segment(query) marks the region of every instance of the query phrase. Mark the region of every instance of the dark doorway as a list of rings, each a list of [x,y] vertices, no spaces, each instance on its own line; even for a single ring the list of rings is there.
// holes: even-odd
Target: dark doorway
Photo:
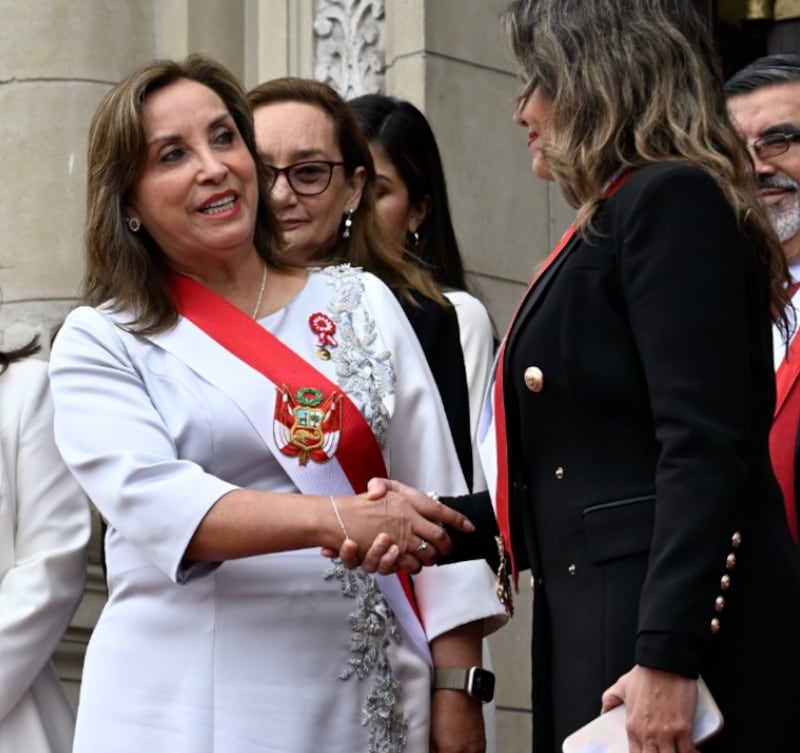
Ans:
[[[694,4],[710,22],[720,53],[726,78],[758,57],[769,54],[788,52],[800,52],[800,0],[693,0]]]

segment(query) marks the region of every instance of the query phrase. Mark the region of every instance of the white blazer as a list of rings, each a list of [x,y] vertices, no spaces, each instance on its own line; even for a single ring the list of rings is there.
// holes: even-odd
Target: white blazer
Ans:
[[[60,457],[54,443],[52,407],[47,378],[47,364],[34,358],[13,363],[0,377],[0,753],[67,753],[71,750],[74,725],[73,713],[49,659],[70,621],[82,595],[85,582],[87,548],[90,532],[89,503]]]
[[[492,369],[495,352],[493,327],[488,311],[481,301],[474,296],[462,290],[449,290],[443,292],[455,309],[458,321],[461,347],[464,358],[468,389],[470,424],[473,452],[473,491],[486,490],[487,484],[483,472],[476,439],[481,412]]]

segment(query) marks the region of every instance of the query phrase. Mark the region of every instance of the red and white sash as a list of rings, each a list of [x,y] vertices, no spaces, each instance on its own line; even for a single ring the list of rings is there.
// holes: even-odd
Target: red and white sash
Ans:
[[[225,392],[236,403],[295,486],[303,493],[327,495],[350,495],[366,491],[368,480],[373,477],[388,477],[383,455],[375,437],[362,414],[346,394],[342,394],[341,407],[343,413],[338,451],[331,459],[321,463],[311,461],[303,465],[296,458],[282,452],[275,441],[273,425],[278,388],[288,384],[292,392],[312,386],[327,394],[341,389],[255,321],[203,285],[185,276],[174,275],[172,279],[173,296],[182,317],[173,329],[147,338],[177,357],[199,375]],[[430,661],[429,644],[416,607],[408,574],[386,576],[374,575],[375,579],[405,631],[421,655]]]
[[[507,438],[503,389],[504,359],[507,340],[521,309],[546,271],[557,261],[575,235],[576,227],[573,222],[533,277],[510,321],[496,356],[479,423],[477,441],[483,468],[494,505],[499,531],[511,562],[511,573],[515,588],[518,592],[518,572],[511,543],[509,519],[509,490]],[[604,192],[605,197],[610,196],[633,174],[633,170],[622,170],[610,183]]]

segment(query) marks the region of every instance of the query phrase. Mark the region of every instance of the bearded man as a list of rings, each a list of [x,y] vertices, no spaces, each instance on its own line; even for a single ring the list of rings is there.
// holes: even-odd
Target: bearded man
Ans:
[[[790,527],[797,542],[800,525],[797,501],[800,497],[800,475],[797,470],[800,459],[800,337],[797,333],[797,314],[800,304],[800,54],[779,54],[759,58],[732,76],[725,86],[729,114],[733,124],[748,147],[759,183],[759,197],[781,242],[794,283],[789,291],[792,309],[787,312],[791,328],[788,345],[776,326],[774,333],[774,352],[776,375],[776,410],[770,436],[770,453],[775,474],[782,489]]]

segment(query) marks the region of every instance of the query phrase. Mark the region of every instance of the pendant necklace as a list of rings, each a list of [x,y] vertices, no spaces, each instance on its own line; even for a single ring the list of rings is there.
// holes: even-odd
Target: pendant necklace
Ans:
[[[251,317],[254,321],[256,319],[262,303],[267,277],[267,266],[265,262],[263,269],[262,278],[257,300]]]

